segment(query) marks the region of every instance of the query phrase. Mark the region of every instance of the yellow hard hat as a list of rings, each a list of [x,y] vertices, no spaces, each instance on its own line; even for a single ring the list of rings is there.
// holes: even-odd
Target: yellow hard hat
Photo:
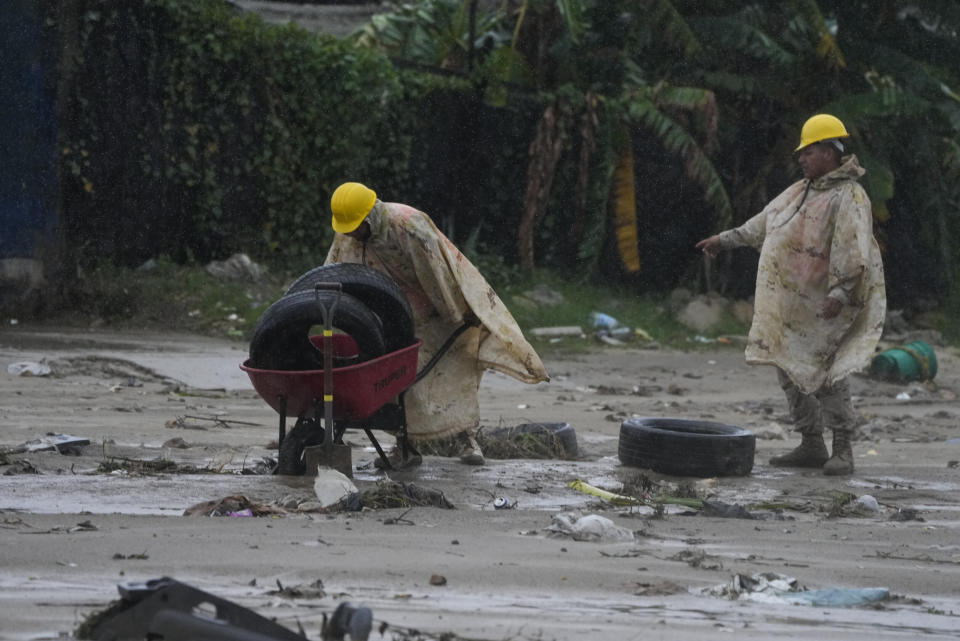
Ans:
[[[845,128],[842,122],[834,116],[827,114],[818,114],[809,118],[802,127],[800,144],[794,151],[798,151],[814,143],[826,140],[847,137],[850,135]]]
[[[373,207],[377,197],[375,192],[364,185],[356,182],[348,182],[339,186],[334,192],[331,199],[332,227],[336,232],[345,234],[353,231],[362,223]]]

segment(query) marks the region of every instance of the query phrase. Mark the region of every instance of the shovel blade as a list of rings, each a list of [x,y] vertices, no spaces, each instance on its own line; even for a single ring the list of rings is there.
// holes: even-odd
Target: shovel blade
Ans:
[[[332,468],[352,479],[352,454],[350,446],[345,444],[325,443],[320,445],[305,447],[304,452],[306,467],[305,476],[316,476],[318,465]]]

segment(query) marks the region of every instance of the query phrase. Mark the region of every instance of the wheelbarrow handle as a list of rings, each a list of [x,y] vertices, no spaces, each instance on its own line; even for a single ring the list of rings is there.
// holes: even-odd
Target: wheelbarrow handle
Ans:
[[[474,317],[467,320],[452,333],[429,361],[417,374],[412,384],[416,383],[426,376],[430,371],[451,347],[460,335],[472,327],[478,326],[479,322]]]

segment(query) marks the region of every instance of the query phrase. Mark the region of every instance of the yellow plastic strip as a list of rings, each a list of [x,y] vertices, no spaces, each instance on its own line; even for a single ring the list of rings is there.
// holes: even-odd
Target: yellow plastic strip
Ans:
[[[332,402],[334,398],[335,397],[331,394],[327,395],[325,394],[323,398],[324,402]]]
[[[333,330],[325,330],[327,329],[323,330],[323,336],[326,337],[331,337],[333,334]]]
[[[586,483],[578,479],[567,484],[569,488],[597,497],[615,504],[632,505],[644,504],[642,500],[636,498],[613,493],[593,486]]]

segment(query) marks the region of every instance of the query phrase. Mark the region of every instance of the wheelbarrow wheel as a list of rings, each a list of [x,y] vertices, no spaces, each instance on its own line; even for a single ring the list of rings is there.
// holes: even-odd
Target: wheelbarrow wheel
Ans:
[[[324,429],[317,422],[310,420],[300,420],[286,435],[279,449],[276,474],[283,475],[301,476],[305,474],[306,464],[304,457],[304,451],[306,447],[322,444],[325,436]]]
[[[302,291],[313,290],[317,283],[326,282],[339,282],[344,292],[355,297],[369,307],[380,319],[383,325],[387,352],[392,352],[411,345],[415,341],[413,316],[410,304],[403,290],[391,278],[371,267],[357,263],[332,263],[314,268],[300,276],[287,290],[286,294]]]
[[[323,326],[323,313],[321,306],[329,310],[333,304],[335,297],[339,297],[331,325],[352,337],[357,344],[359,351],[357,362],[362,362],[383,355],[386,350],[381,321],[367,306],[351,295],[327,290],[293,292],[273,303],[261,316],[254,331],[249,350],[251,365],[256,368],[270,370],[314,370],[323,368],[322,352],[311,343],[309,335],[312,327]]]
[[[621,423],[617,456],[624,465],[651,469],[657,472],[680,476],[706,477],[719,476],[748,476],[753,468],[756,436],[745,428],[715,422],[669,418],[630,418]]]

